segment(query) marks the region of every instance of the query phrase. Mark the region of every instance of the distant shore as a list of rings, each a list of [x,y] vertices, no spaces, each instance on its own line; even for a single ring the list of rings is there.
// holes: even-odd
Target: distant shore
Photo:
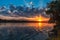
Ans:
[[[48,23],[48,21],[34,21],[22,20],[1,20],[0,18],[0,23]]]

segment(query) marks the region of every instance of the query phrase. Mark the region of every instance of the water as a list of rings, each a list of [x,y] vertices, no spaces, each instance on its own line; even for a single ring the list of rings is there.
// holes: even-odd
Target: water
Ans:
[[[0,40],[44,40],[48,38],[49,36],[48,37],[48,32],[52,30],[54,25],[55,24],[42,23],[0,23]]]

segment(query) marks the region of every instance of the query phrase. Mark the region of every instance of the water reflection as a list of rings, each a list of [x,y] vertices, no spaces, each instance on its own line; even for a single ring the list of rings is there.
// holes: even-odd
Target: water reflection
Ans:
[[[49,30],[53,29],[53,27],[55,24],[43,23],[0,23],[0,27],[32,27],[36,29],[41,29],[39,30],[44,29]]]
[[[1,37],[0,35],[0,40],[45,40],[48,38],[48,33],[46,31],[48,30],[49,31],[53,29],[54,24],[42,23],[0,23],[0,33]],[[41,33],[41,31],[42,31],[42,32]],[[43,39],[43,38],[44,38],[45,39]]]

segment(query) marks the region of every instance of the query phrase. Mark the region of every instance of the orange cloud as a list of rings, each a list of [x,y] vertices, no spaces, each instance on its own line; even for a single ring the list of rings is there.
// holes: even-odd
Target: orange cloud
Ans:
[[[38,21],[40,19],[43,21],[48,21],[50,19],[45,17],[43,16],[41,16],[37,17],[39,16],[29,17],[23,17],[19,16],[21,17],[16,17],[6,16],[0,15],[0,19],[5,20],[25,20],[34,21]]]

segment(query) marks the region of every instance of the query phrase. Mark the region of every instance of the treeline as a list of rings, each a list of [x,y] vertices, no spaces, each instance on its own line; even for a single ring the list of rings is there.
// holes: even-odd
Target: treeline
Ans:
[[[35,21],[23,20],[4,20],[0,19],[0,23],[48,23],[48,21]]]

